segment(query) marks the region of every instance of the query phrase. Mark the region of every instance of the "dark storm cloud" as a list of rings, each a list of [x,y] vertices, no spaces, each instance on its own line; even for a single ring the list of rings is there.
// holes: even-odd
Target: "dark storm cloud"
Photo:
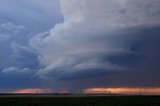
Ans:
[[[151,38],[155,43],[154,39],[159,40],[157,37],[159,34],[159,21],[160,17],[158,7],[160,6],[160,2],[156,0],[151,1],[147,0],[140,1],[120,0],[101,0],[97,1],[89,0],[88,1],[82,0],[72,1],[62,0],[61,2],[62,12],[64,16],[64,22],[55,26],[47,36],[46,32],[42,38],[43,34],[33,37],[30,41],[30,45],[39,55],[38,59],[40,64],[41,69],[37,73],[38,76],[43,79],[64,80],[69,80],[80,79],[106,75],[110,73],[123,73],[128,72],[141,71],[145,70],[146,65],[147,66],[152,68],[153,64],[145,63],[149,58],[150,54],[149,52],[154,46],[150,40]],[[154,50],[151,51],[155,52]]]
[[[37,78],[37,75],[42,81],[45,81],[44,86],[59,89],[67,88],[73,91],[77,91],[82,88],[95,87],[154,87],[159,85],[158,75],[160,75],[160,51],[159,47],[160,43],[160,9],[159,11],[160,4],[159,0],[120,0],[60,0],[63,18],[57,19],[60,23],[56,25],[49,31],[47,31],[45,24],[43,25],[44,20],[50,23],[50,19],[42,18],[42,21],[34,21],[37,22],[42,22],[40,28],[38,23],[30,26],[33,26],[26,29],[35,32],[24,38],[19,37],[14,39],[11,44],[12,49],[11,50],[13,53],[9,55],[10,59],[6,63],[5,67],[1,69],[4,76],[9,75],[20,76],[27,75],[28,79],[30,77]],[[38,16],[45,11],[44,8],[39,10],[39,7],[37,16]],[[45,32],[34,35],[37,29]],[[30,39],[28,45],[28,40],[24,45],[25,38]],[[29,5],[25,5],[25,3],[21,2],[27,9]],[[33,3],[33,9],[36,4]],[[33,25],[39,26],[37,28]],[[81,85],[81,88],[78,86]],[[64,21],[62,21],[64,17]]]

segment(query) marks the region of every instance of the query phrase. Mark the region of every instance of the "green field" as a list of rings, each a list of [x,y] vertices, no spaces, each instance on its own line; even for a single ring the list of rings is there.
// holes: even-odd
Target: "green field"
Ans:
[[[101,96],[97,97],[92,96],[88,97],[87,96],[85,97],[0,97],[0,106],[160,106],[160,97],[158,96]]]

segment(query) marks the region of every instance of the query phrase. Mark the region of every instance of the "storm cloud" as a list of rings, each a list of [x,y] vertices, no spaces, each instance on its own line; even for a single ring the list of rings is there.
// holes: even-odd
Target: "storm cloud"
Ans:
[[[142,29],[144,31],[148,30],[151,34],[153,27],[158,27],[160,18],[159,11],[160,2],[157,0],[140,0],[142,1],[134,0],[135,1],[127,0],[86,0],[61,0],[61,5],[62,11],[64,18],[64,23],[58,24],[52,29],[48,32],[42,33],[35,36],[30,40],[30,46],[39,54],[38,59],[40,64],[40,68],[36,74],[42,79],[63,80],[70,80],[88,78],[99,76],[106,75],[110,73],[121,72],[130,72],[142,70],[142,67],[137,67],[136,62],[141,61],[148,59],[147,55],[145,59],[141,53],[146,50],[137,50],[138,47],[146,46],[146,41],[151,38],[160,40],[156,32],[152,35],[145,33],[141,33]],[[136,61],[133,57],[137,57]],[[122,57],[119,61],[117,60]],[[152,47],[152,43],[150,46]]]
[[[159,47],[160,43],[160,0],[44,0],[11,0],[0,0],[0,60],[0,82],[1,84],[0,91],[8,88],[12,91],[19,89],[36,88],[53,89],[57,91],[62,91],[67,89],[72,92],[78,92],[82,88],[127,87],[159,87],[160,79],[159,81],[160,69],[160,51]]]

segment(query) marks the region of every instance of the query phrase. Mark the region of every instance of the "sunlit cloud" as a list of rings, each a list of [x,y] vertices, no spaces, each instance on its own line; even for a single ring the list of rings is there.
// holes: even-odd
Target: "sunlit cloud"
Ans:
[[[52,93],[52,90],[51,89],[47,89],[33,88],[29,88],[27,89],[20,89],[13,92],[14,93]]]
[[[127,94],[140,95],[138,94],[147,95],[160,95],[160,88],[87,88],[89,89],[85,89],[83,92],[86,94]]]

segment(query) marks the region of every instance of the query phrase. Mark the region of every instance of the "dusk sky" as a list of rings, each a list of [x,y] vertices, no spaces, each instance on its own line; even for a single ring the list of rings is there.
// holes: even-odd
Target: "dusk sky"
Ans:
[[[133,90],[141,88],[144,90],[154,88],[160,93],[160,0],[0,0],[0,92],[31,92],[31,90],[37,90],[40,92],[59,92],[61,91],[80,92],[82,88],[86,91],[97,89],[101,90],[115,88],[119,89],[124,88]]]

